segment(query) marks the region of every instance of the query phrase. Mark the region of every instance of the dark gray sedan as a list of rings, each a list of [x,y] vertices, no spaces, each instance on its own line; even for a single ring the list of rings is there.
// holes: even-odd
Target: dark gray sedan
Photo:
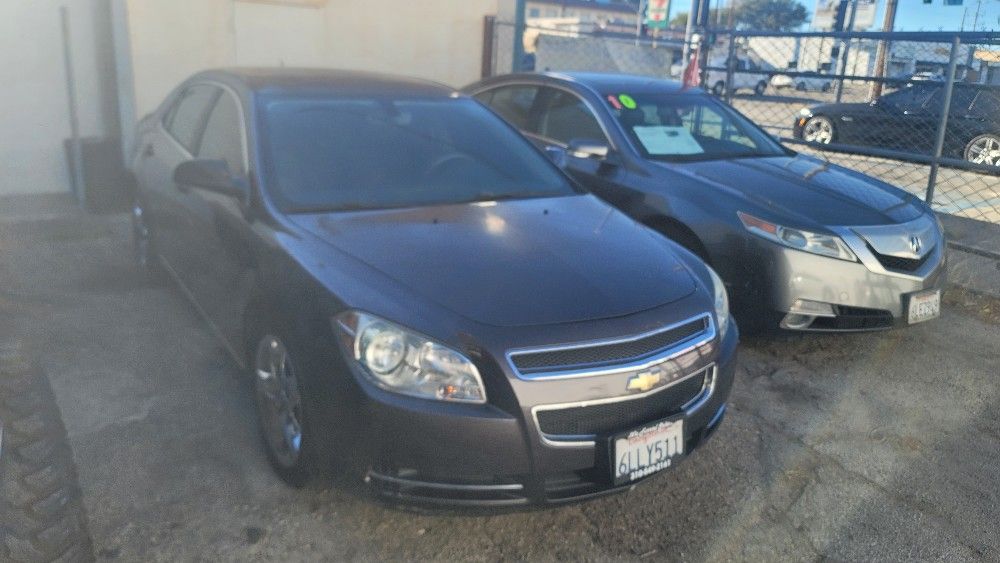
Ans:
[[[165,269],[189,296],[254,384],[263,444],[278,475],[296,486],[334,469],[390,498],[419,502],[497,505],[560,502],[622,489],[679,461],[719,427],[732,381],[738,330],[729,319],[725,287],[702,261],[579,188],[515,130],[470,98],[440,85],[368,74],[285,69],[205,72],[180,85],[139,127],[133,170],[140,184],[133,213],[137,262],[148,270]]]
[[[737,112],[698,89],[683,89],[679,83],[627,75],[550,73],[501,76],[469,86],[465,90],[496,111],[557,160],[578,182],[627,214],[687,247],[717,269],[731,293],[741,324],[800,330],[871,330],[928,320],[939,316],[941,288],[945,279],[945,243],[941,226],[928,206],[912,195],[866,175],[791,151]]]

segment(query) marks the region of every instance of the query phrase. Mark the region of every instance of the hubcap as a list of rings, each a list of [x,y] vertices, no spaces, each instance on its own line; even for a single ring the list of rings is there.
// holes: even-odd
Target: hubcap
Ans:
[[[806,123],[803,129],[803,137],[805,141],[825,144],[829,144],[832,140],[833,136],[832,124],[827,120],[823,118],[813,118]]]
[[[286,346],[277,338],[267,334],[258,344],[255,361],[255,383],[259,417],[267,443],[274,457],[285,467],[292,467],[299,458],[302,442],[302,407],[297,379]]]
[[[1000,138],[989,136],[977,140],[971,144],[967,152],[967,160],[974,163],[1000,166]]]

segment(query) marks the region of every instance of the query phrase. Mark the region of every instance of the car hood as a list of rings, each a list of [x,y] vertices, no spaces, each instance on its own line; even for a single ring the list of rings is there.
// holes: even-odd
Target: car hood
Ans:
[[[623,316],[669,303],[695,292],[695,280],[665,240],[590,195],[388,210],[341,212],[292,216],[292,220],[302,228],[431,301],[476,322],[499,326],[522,326],[561,323]]]
[[[735,159],[675,164],[668,165],[676,171],[701,182],[729,188],[757,204],[794,218],[801,223],[816,223],[826,226],[856,226],[910,221],[923,213],[920,200],[910,194],[865,175],[809,157],[798,156]]]

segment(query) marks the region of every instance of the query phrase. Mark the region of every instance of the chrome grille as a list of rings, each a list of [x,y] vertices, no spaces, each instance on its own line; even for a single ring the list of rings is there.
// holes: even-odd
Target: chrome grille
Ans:
[[[619,432],[680,413],[685,405],[694,399],[702,392],[705,381],[705,373],[684,380],[659,392],[644,398],[573,408],[554,410],[540,410],[537,414],[538,425],[542,433],[551,436],[594,436]]]
[[[520,373],[526,376],[536,375],[541,373],[557,375],[561,372],[584,370],[642,361],[688,344],[697,345],[703,338],[712,336],[710,316],[706,314],[650,333],[620,340],[568,345],[551,348],[510,352],[509,356],[512,366]]]

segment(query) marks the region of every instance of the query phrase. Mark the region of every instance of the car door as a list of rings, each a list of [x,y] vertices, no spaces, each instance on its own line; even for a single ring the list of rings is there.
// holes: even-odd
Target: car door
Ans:
[[[194,219],[191,258],[196,267],[185,273],[185,281],[195,298],[218,329],[229,343],[238,346],[242,333],[242,315],[252,290],[253,279],[252,275],[251,230],[245,213],[248,199],[197,188],[189,188],[187,196],[188,211]],[[219,95],[210,110],[197,150],[198,159],[225,160],[231,175],[249,188],[248,173],[248,144],[244,109],[238,95],[227,87],[220,87]]]
[[[627,188],[629,172],[621,164],[621,160],[594,110],[582,97],[568,90],[552,87],[543,87],[539,94],[536,117],[529,135],[548,150],[566,151],[563,167],[568,174],[591,191],[612,204],[624,208],[630,198]],[[607,146],[609,150],[607,158],[599,158],[577,154],[570,150],[570,144],[575,141]]]
[[[153,233],[155,248],[171,270],[178,273],[188,270],[190,237],[194,218],[188,213],[186,200],[190,197],[178,189],[173,179],[173,173],[178,164],[192,158],[197,149],[206,115],[219,92],[216,87],[204,84],[196,84],[185,87],[178,93],[153,130],[140,141],[135,169],[137,180],[140,184],[149,223]]]

